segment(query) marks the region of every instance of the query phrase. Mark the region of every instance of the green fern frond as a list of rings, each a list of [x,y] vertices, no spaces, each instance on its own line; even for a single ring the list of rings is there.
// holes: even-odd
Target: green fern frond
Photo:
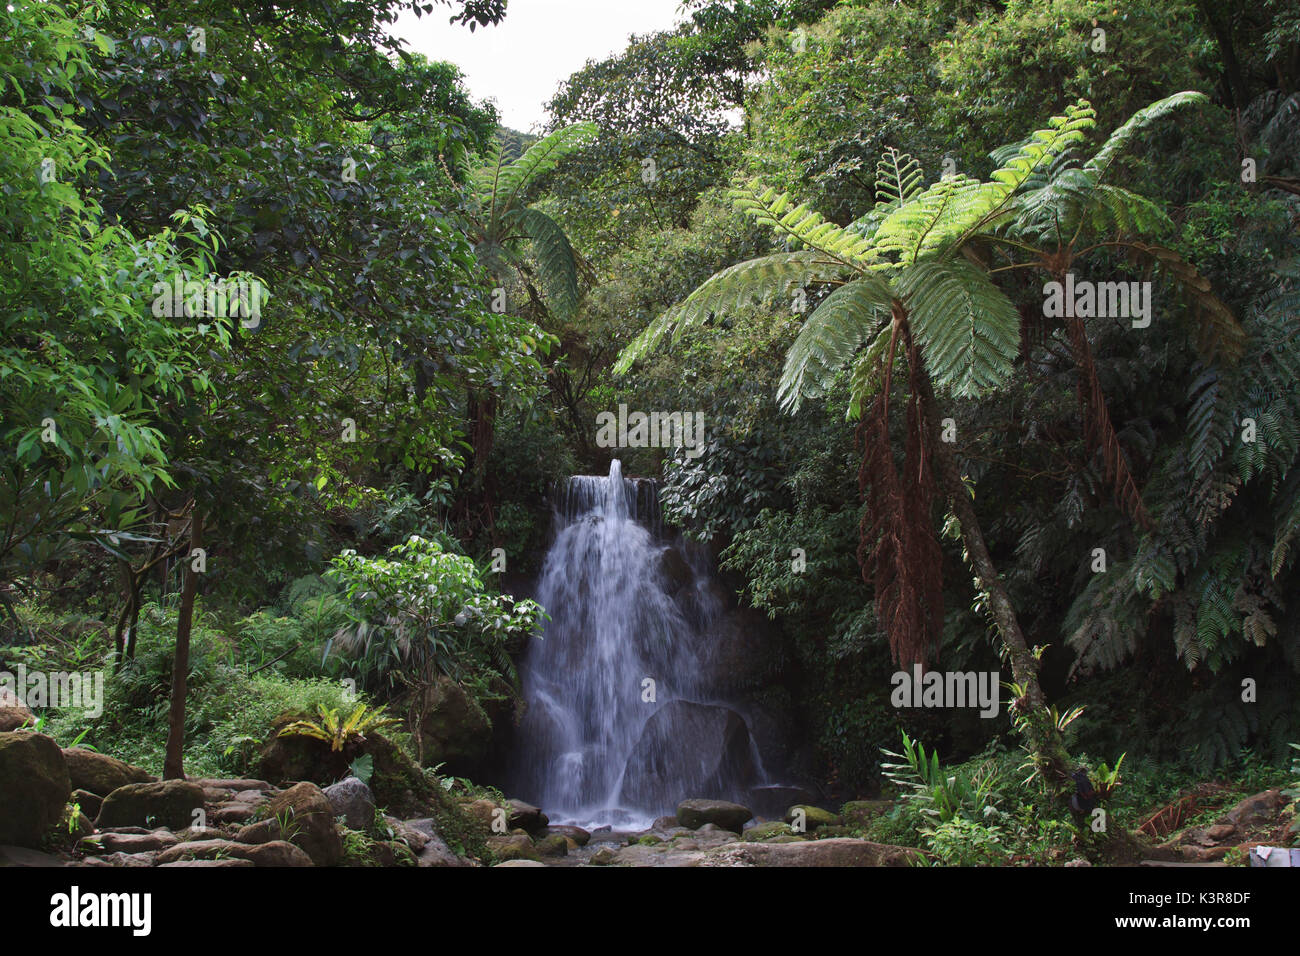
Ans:
[[[960,397],[974,396],[1001,383],[1011,374],[1020,346],[1020,314],[1014,305],[980,268],[963,259],[922,262],[900,273],[896,287],[908,306],[912,330],[925,358],[928,370],[935,384]]]
[[[1112,163],[1133,139],[1154,123],[1172,112],[1185,106],[1210,101],[1205,94],[1193,91],[1183,91],[1157,101],[1136,112],[1120,127],[1111,134],[1098,152],[1084,165],[1084,169],[1096,174],[1098,183],[1104,179]]]
[[[849,380],[850,395],[846,411],[846,420],[855,421],[861,418],[866,402],[877,394],[883,383],[883,372],[885,363],[893,361],[895,357],[887,354],[892,339],[892,327],[888,325],[881,328],[870,345],[857,356]]]
[[[614,366],[614,373],[621,376],[638,360],[654,349],[670,330],[676,339],[689,329],[702,324],[713,314],[733,312],[783,293],[791,287],[838,281],[844,272],[842,263],[824,258],[819,252],[803,251],[778,253],[742,262],[716,273],[697,288],[685,299],[656,318],[622,352]]]
[[[1276,579],[1293,555],[1293,547],[1300,534],[1300,469],[1291,475],[1287,489],[1280,497],[1275,509],[1276,521],[1272,550],[1270,556],[1270,573]]]
[[[1121,233],[1133,235],[1159,235],[1172,229],[1173,223],[1165,211],[1155,202],[1129,190],[1108,184],[1102,183],[1095,186],[1090,197],[1092,201],[1089,210],[1092,228],[1099,233],[1115,230]]]
[[[756,179],[745,185],[732,188],[729,195],[736,209],[755,220],[758,224],[772,229],[789,240],[793,240],[821,253],[823,257],[835,260],[846,266],[861,266],[867,262],[872,248],[871,242],[825,219],[806,204],[795,205],[793,199],[786,193],[779,193],[773,188],[764,186]]]
[[[922,170],[918,161],[909,155],[891,147],[886,149],[876,167],[875,188],[877,209],[884,207],[897,207],[913,198],[923,190]]]
[[[880,257],[897,256],[897,264],[908,265],[932,256],[940,256],[972,236],[995,225],[1013,213],[1012,197],[1035,176],[1046,170],[1070,148],[1084,139],[1084,131],[1095,125],[1095,113],[1086,101],[1080,100],[1063,114],[1052,118],[1046,128],[1036,131],[984,182],[960,175],[940,180],[898,208],[883,221],[874,236]],[[889,268],[883,262],[875,268]]]
[[[576,253],[562,227],[549,216],[534,207],[526,207],[511,213],[509,225],[522,231],[531,242],[533,252],[541,269],[541,273],[556,312],[563,317],[570,317],[577,309],[580,293]]]
[[[893,296],[887,284],[877,278],[866,278],[850,282],[834,290],[808,318],[788,353],[778,388],[778,402],[787,411],[797,411],[804,398],[823,394],[836,374],[850,361],[859,348],[889,315]]]

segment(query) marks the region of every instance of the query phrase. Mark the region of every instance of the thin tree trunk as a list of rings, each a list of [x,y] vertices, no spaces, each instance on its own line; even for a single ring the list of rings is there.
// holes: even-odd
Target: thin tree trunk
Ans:
[[[959,520],[968,558],[977,576],[978,584],[987,596],[988,605],[1011,665],[1014,682],[1024,688],[1024,695],[1016,704],[1022,711],[1036,764],[1050,783],[1057,784],[1068,779],[1070,759],[1038,681],[1039,662],[1028,646],[1009,595],[990,556],[970,495],[959,473],[952,445],[942,440],[942,426],[932,385],[927,374],[918,376],[933,452],[933,462],[940,487],[945,491],[955,515]]]
[[[184,779],[183,760],[184,732],[190,640],[192,621],[198,574],[194,566],[194,549],[202,547],[202,514],[196,505],[192,512],[189,556],[184,575],[178,621],[172,680],[168,733],[164,764],[164,779]]]

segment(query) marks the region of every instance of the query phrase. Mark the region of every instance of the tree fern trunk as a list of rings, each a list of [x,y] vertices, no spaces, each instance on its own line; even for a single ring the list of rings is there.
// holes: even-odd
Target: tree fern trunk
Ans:
[[[1052,786],[1069,778],[1070,759],[1038,681],[1039,661],[1028,647],[1012,602],[992,560],[971,497],[960,475],[952,446],[941,438],[942,427],[932,386],[927,373],[916,376],[931,437],[933,461],[939,484],[944,491],[959,522],[969,561],[988,600],[988,606],[1012,669],[1014,681],[1026,691],[1017,705],[1021,709],[1027,741],[1037,766]]]

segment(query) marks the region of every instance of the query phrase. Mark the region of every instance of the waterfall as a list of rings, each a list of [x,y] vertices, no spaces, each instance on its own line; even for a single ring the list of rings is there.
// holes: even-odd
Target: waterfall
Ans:
[[[527,710],[517,732],[512,769],[514,792],[543,808],[554,819],[565,818],[580,825],[646,826],[657,816],[673,813],[679,800],[688,797],[743,799],[749,788],[765,780],[762,764],[744,718],[714,694],[718,668],[709,635],[725,610],[703,554],[662,533],[656,490],[652,482],[623,479],[619,460],[612,461],[608,477],[574,476],[557,500],[554,540],[544,562],[535,596],[550,615],[540,639],[532,641],[519,667]]]

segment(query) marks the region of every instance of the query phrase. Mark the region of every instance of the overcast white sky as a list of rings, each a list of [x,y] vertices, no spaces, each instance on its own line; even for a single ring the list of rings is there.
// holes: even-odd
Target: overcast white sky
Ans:
[[[630,34],[641,34],[671,28],[678,20],[678,0],[510,0],[503,23],[470,31],[468,26],[448,24],[453,7],[436,7],[434,13],[417,19],[411,12],[404,13],[391,31],[406,41],[409,48],[436,60],[452,61],[466,74],[466,84],[474,99],[495,99],[504,125],[529,133],[547,117],[543,105],[551,99],[560,82],[584,65],[588,59],[602,59],[623,49]]]

